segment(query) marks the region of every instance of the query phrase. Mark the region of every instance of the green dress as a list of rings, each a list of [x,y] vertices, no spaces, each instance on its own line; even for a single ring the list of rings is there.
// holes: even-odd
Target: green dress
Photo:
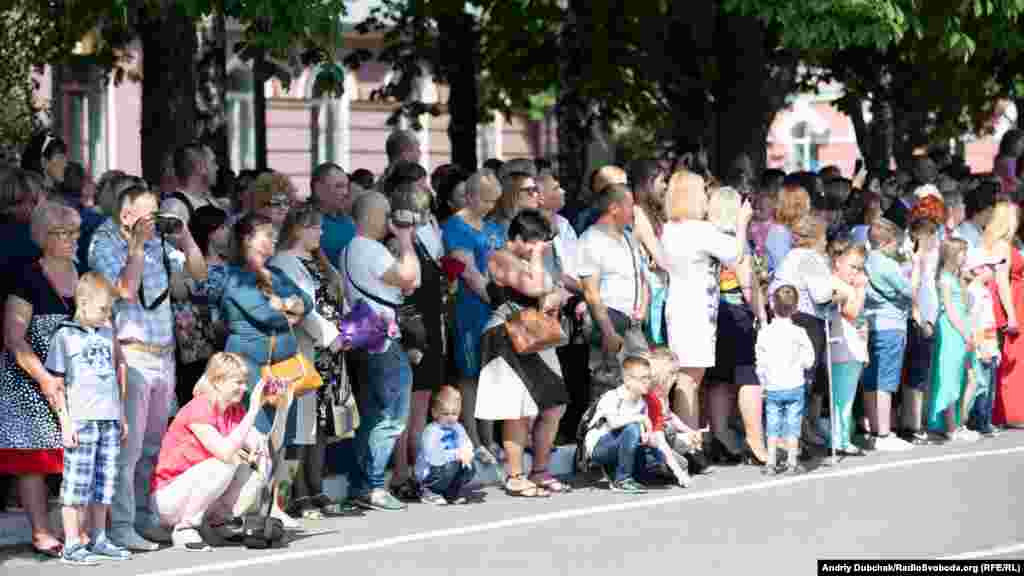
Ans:
[[[950,286],[952,303],[963,322],[967,322],[966,309],[963,302],[961,282],[949,272],[943,272],[939,281],[940,307],[935,336],[932,367],[931,392],[928,408],[928,428],[937,431],[945,431],[944,411],[959,402],[966,376],[965,362],[968,356],[965,341],[949,319],[942,296],[946,286]],[[959,410],[956,410],[955,422],[960,425]]]

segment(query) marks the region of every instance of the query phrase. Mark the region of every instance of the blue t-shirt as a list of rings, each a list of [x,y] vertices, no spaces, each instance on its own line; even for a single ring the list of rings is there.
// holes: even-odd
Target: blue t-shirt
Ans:
[[[477,294],[467,287],[464,282],[459,282],[455,310],[455,355],[456,365],[462,375],[466,377],[476,376],[479,372],[479,340],[483,333],[490,315],[490,306],[481,300]],[[446,253],[462,251],[472,256],[476,268],[483,274],[487,274],[489,258],[492,252],[502,248],[505,243],[505,235],[500,225],[485,219],[480,230],[471,227],[457,214],[447,220],[442,228],[442,234]]]
[[[68,320],[60,326],[52,338],[47,358],[46,367],[50,372],[63,377],[67,395],[67,405],[71,420],[75,422],[90,421],[119,421],[121,416],[121,401],[113,350],[113,331],[109,326],[96,328],[87,327]]]
[[[340,254],[355,236],[356,228],[352,219],[346,215],[333,216],[325,214],[322,219],[321,248],[331,263],[336,263]]]

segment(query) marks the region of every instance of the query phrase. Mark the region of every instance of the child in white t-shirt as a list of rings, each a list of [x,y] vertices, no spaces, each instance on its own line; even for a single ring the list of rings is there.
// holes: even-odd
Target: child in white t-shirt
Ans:
[[[766,470],[773,467],[778,474],[787,471],[798,472],[799,439],[805,404],[805,372],[814,366],[815,358],[814,350],[806,331],[793,323],[790,316],[797,311],[799,296],[795,287],[787,284],[776,288],[773,295],[773,309],[776,315],[771,323],[759,332],[755,348],[757,377],[765,389],[765,412],[767,425],[768,459]],[[776,463],[777,446],[785,444],[788,460],[785,465]]]
[[[588,424],[584,443],[586,452],[592,462],[600,465],[611,480],[611,490],[631,494],[644,494],[647,487],[638,480],[645,479],[657,480],[656,475],[664,461],[659,451],[650,445],[653,427],[644,397],[649,391],[651,376],[650,364],[647,359],[631,355],[623,361],[623,384],[602,395]]]
[[[968,274],[972,277],[968,286],[968,322],[974,338],[975,348],[970,360],[972,374],[976,389],[971,412],[974,416],[976,431],[986,437],[993,437],[997,435],[996,429],[992,426],[992,412],[995,389],[995,379],[1001,357],[994,311],[994,302],[989,287],[994,278],[994,267],[1001,262],[997,257],[989,255],[982,249],[978,248],[969,251],[965,267]],[[965,407],[970,406],[970,399],[966,399]]]

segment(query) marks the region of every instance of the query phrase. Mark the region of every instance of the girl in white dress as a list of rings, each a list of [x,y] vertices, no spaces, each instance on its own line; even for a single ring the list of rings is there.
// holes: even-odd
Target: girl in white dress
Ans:
[[[664,226],[661,241],[668,265],[669,287],[666,308],[669,347],[678,358],[682,372],[673,395],[676,414],[691,428],[700,429],[698,390],[706,368],[714,366],[719,295],[718,263],[731,265],[742,256],[747,242],[747,231],[752,212],[749,202],[744,202],[737,214],[735,237],[724,233],[706,220],[707,208],[706,184],[702,176],[683,170],[673,174],[669,182],[666,204],[668,222]]]

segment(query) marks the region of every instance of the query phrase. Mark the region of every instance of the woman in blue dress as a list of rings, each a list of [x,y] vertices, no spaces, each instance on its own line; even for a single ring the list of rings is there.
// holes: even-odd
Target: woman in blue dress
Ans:
[[[459,278],[455,309],[455,324],[453,353],[463,395],[465,428],[477,450],[477,456],[482,464],[494,464],[496,460],[490,447],[493,443],[492,425],[481,420],[479,427],[473,415],[476,398],[477,379],[480,371],[480,340],[491,313],[488,287],[491,282],[487,267],[490,254],[505,244],[505,233],[499,226],[485,218],[494,208],[501,194],[500,186],[492,171],[482,171],[475,174],[466,182],[466,205],[447,220],[442,229],[442,234],[446,253],[464,266]]]

